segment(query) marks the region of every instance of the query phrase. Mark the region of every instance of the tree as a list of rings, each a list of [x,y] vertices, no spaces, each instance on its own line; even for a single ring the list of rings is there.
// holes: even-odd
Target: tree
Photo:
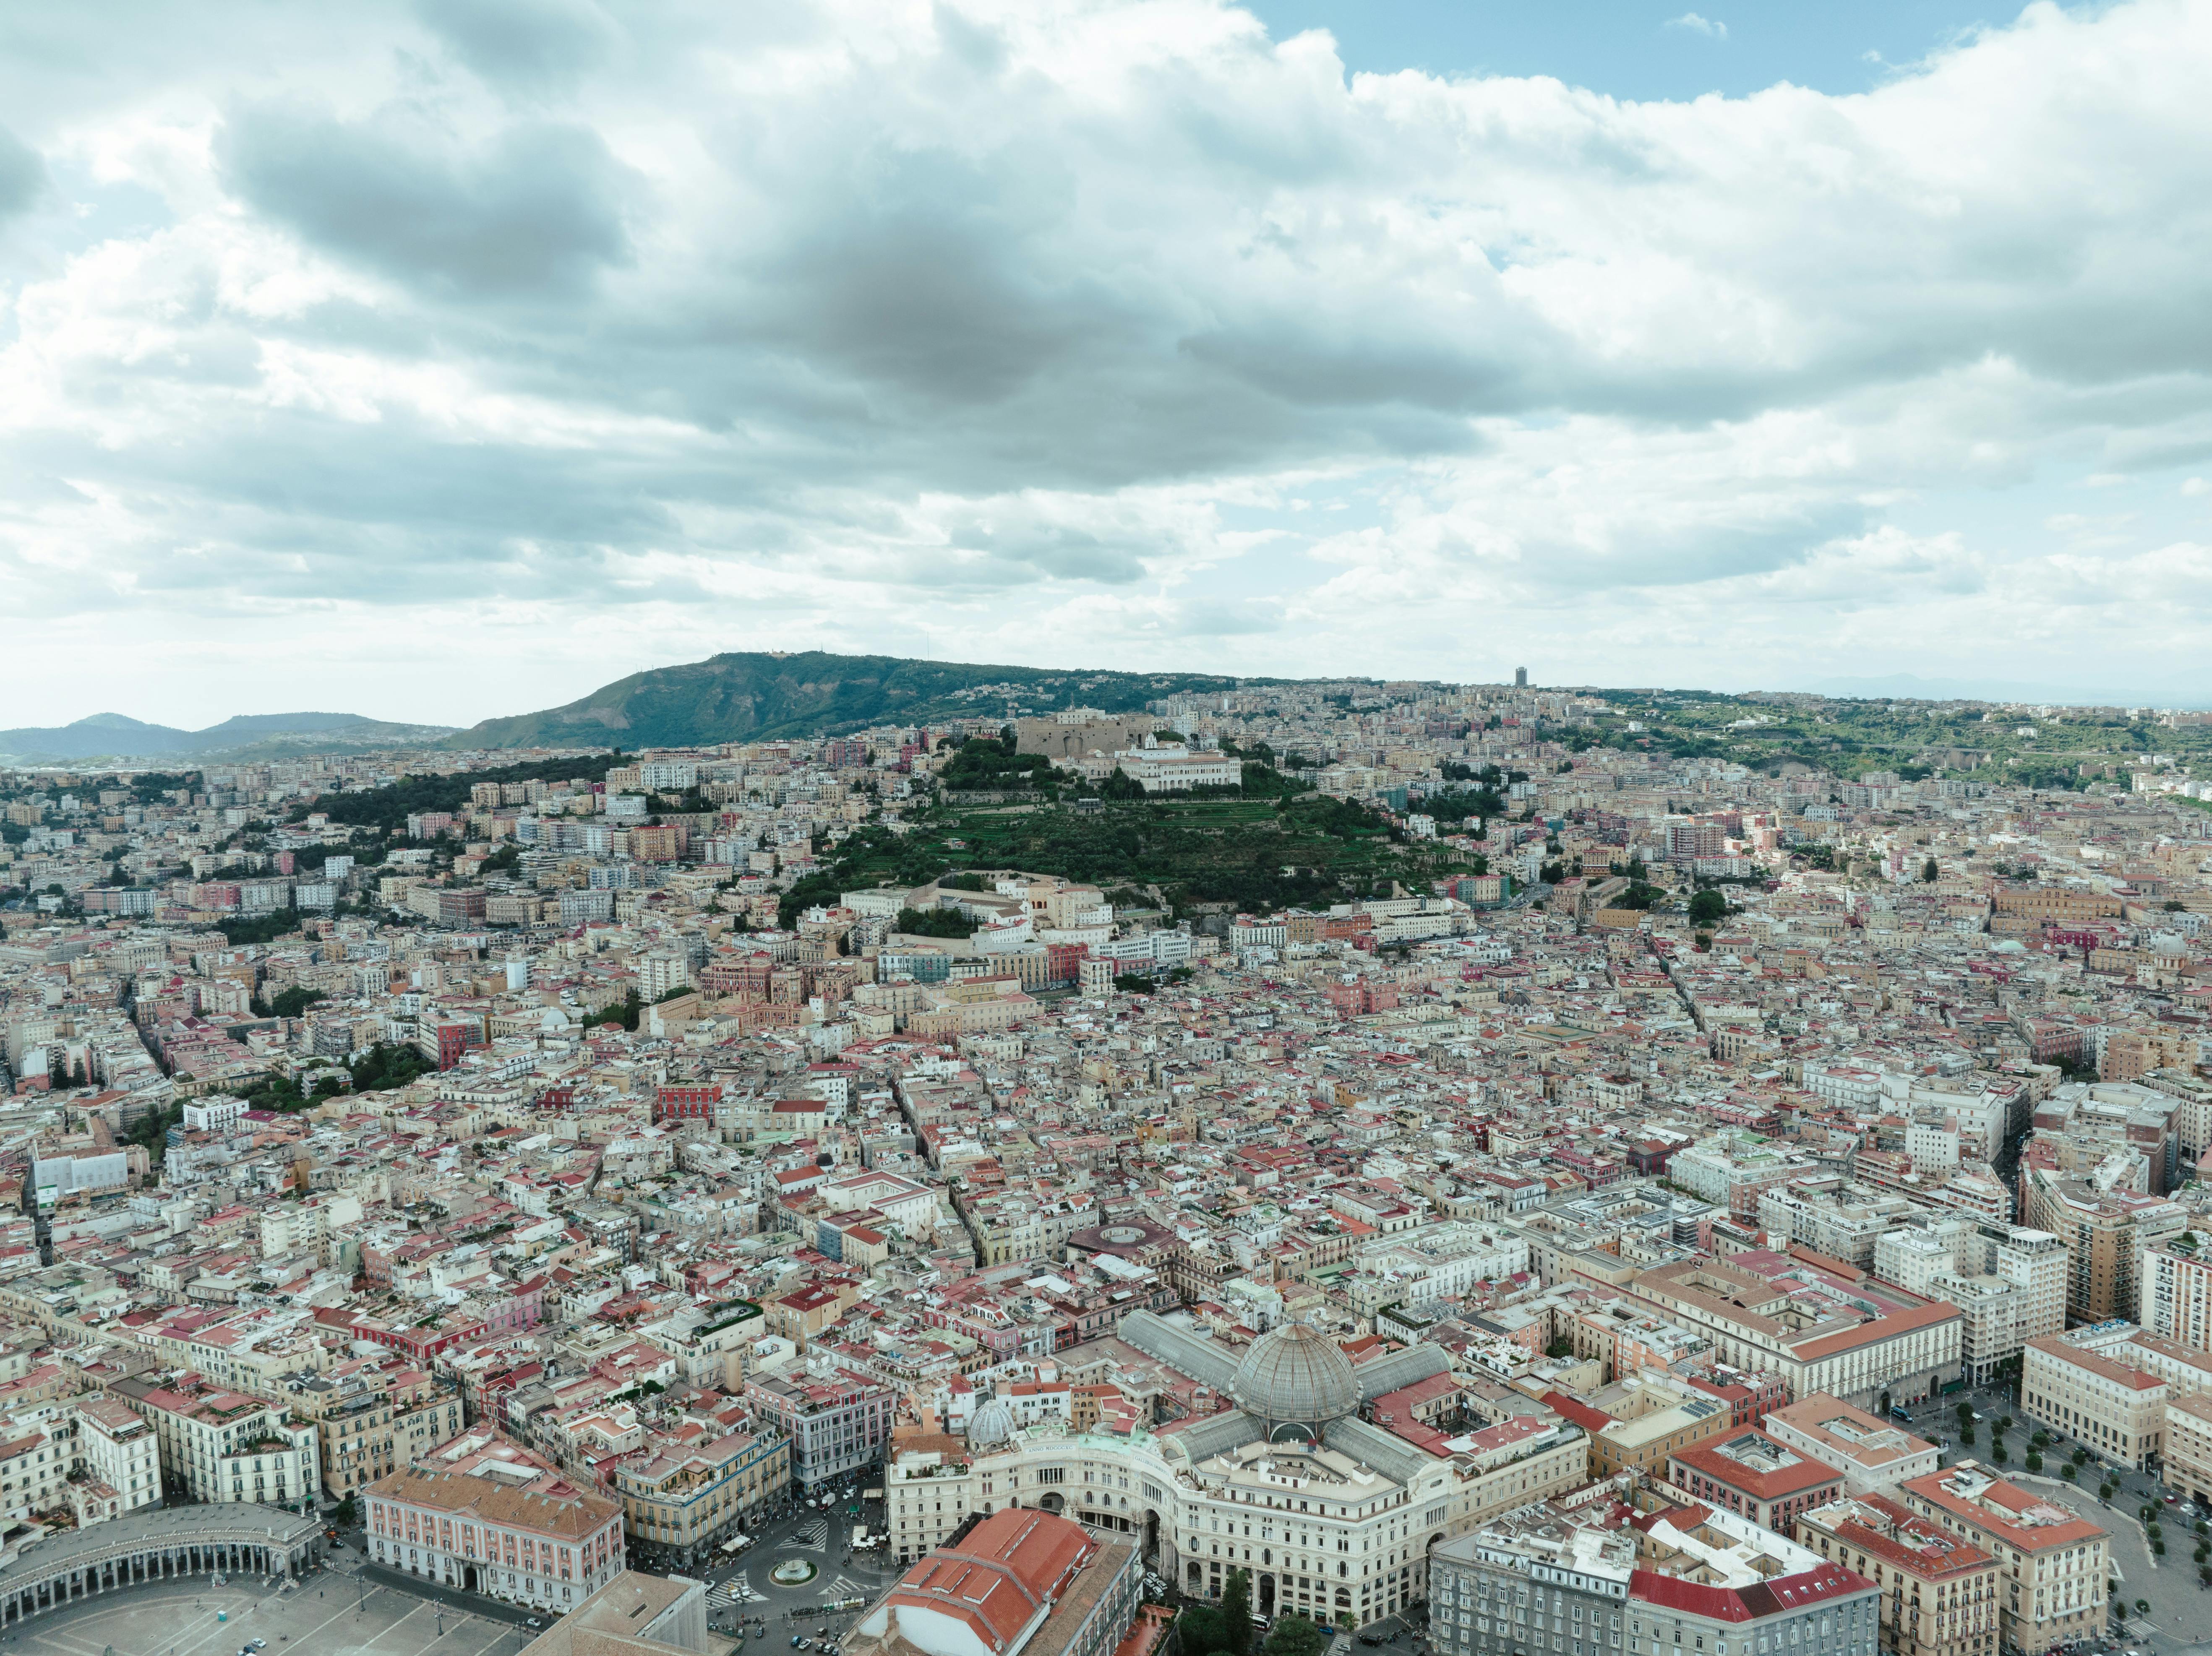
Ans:
[[[1231,1571],[1224,1592],[1221,1612],[1226,1624],[1224,1629],[1224,1647],[1231,1656],[1249,1656],[1254,1638],[1249,1574],[1239,1569]]]
[[[1176,1624],[1183,1656],[1214,1656],[1227,1650],[1225,1619],[1218,1607],[1199,1605],[1185,1609],[1178,1617]]]
[[[1934,883],[1940,877],[1940,871],[1936,859],[1931,856],[1924,861],[1921,872],[1921,877],[1923,883]]]
[[[2038,1473],[2042,1471],[2044,1464],[2043,1456],[2037,1451],[2032,1448],[2027,1453],[2024,1460],[2025,1469],[2031,1473]]]
[[[1270,1632],[1262,1647],[1263,1656],[1318,1656],[1327,1642],[1314,1623],[1302,1614],[1292,1612],[1279,1618]]]
[[[350,1527],[357,1521],[357,1507],[354,1497],[349,1494],[339,1504],[332,1514],[332,1524],[342,1529]]]
[[[1688,915],[1693,925],[1703,926],[1714,925],[1724,918],[1728,912],[1727,899],[1719,890],[1706,889],[1697,892],[1689,901]]]

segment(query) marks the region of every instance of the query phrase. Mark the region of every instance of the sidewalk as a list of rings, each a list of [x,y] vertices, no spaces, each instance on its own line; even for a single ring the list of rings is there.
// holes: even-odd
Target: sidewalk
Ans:
[[[358,1576],[371,1592],[387,1588],[414,1598],[441,1604],[456,1612],[519,1627],[526,1625],[530,1617],[536,1614],[543,1623],[554,1619],[548,1614],[506,1604],[481,1594],[449,1587],[372,1562],[362,1564],[357,1572],[343,1572]]]

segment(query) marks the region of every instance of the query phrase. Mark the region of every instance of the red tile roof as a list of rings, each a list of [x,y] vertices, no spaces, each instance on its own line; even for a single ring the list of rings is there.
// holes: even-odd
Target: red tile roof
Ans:
[[[1078,1571],[1098,1550],[1079,1524],[1035,1509],[1009,1508],[985,1519],[958,1547],[933,1551],[912,1568],[882,1602],[888,1607],[937,1612],[963,1622],[994,1653],[1012,1647],[1036,1617],[1063,1594]]]

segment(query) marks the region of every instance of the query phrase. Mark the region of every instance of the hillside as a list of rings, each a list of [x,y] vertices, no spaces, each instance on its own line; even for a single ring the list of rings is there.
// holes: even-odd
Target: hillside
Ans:
[[[237,716],[201,730],[191,731],[137,720],[116,713],[94,714],[64,726],[0,730],[0,760],[27,763],[69,762],[89,759],[137,760],[210,759],[220,756],[276,757],[289,753],[343,751],[434,743],[451,731],[450,726],[398,723],[343,713],[302,713]]]
[[[608,745],[632,749],[830,733],[881,724],[1002,714],[1010,699],[1035,712],[1085,705],[1111,713],[1138,709],[1149,701],[1188,691],[1233,689],[1235,678],[1194,673],[1138,674],[936,662],[884,656],[849,656],[808,652],[797,653],[738,652],[631,675],[564,707],[483,722],[448,739],[453,749]]]

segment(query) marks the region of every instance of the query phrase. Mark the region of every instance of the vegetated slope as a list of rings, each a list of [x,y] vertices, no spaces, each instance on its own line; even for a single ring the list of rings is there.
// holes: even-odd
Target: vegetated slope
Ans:
[[[1008,698],[1039,712],[1085,705],[1113,713],[1139,708],[1149,701],[1184,692],[1234,688],[1236,678],[1192,673],[1143,674],[936,662],[886,656],[738,652],[631,675],[564,707],[483,722],[452,737],[447,745],[458,749],[617,743],[628,749],[826,733],[881,724],[1003,714]],[[985,686],[1009,686],[1009,695],[957,694]]]
[[[149,723],[114,713],[98,713],[60,727],[24,727],[0,731],[0,756],[27,761],[58,761],[95,758],[152,758],[206,757],[252,749],[307,752],[434,743],[453,727],[385,721],[348,713],[295,713],[238,716],[196,731]]]
[[[1365,806],[1311,794],[1277,800],[1152,800],[1110,803],[1087,813],[1066,805],[947,810],[904,838],[872,825],[850,837],[823,870],[799,882],[782,899],[787,922],[813,903],[835,902],[838,892],[885,883],[921,884],[951,870],[1013,868],[1118,887],[1158,885],[1172,907],[1227,904],[1260,911],[1288,904],[1320,905],[1389,895],[1394,881],[1420,892],[1432,878],[1486,866],[1434,842],[1395,840],[1388,821]]]
[[[603,780],[609,766],[605,755],[590,757],[569,757],[439,775],[411,775],[386,787],[324,794],[292,810],[291,821],[302,821],[311,813],[325,815],[332,823],[399,832],[411,814],[432,812],[459,812],[468,805],[472,787],[477,784],[587,779],[594,782]]]

